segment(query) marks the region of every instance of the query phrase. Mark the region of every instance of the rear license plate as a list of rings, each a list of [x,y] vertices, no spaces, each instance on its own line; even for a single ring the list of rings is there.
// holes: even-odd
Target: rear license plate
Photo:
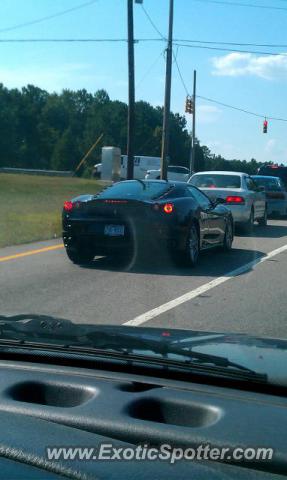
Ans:
[[[104,232],[105,235],[110,236],[124,236],[125,232],[125,226],[123,225],[105,225]]]

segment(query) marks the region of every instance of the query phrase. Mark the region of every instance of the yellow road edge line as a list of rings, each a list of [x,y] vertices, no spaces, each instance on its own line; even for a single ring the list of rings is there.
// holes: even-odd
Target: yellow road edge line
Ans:
[[[51,251],[64,248],[64,246],[63,244],[59,244],[59,245],[52,246],[41,248],[42,249],[30,250],[25,252],[19,253],[12,255],[8,256],[0,257],[0,262],[4,262],[24,257],[42,253]]]

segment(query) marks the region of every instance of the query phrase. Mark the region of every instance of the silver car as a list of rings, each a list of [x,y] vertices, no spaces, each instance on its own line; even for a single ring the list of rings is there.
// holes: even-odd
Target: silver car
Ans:
[[[224,171],[207,171],[194,174],[188,181],[206,193],[212,201],[218,201],[220,199],[230,208],[236,226],[240,226],[250,233],[256,220],[260,225],[267,225],[267,204],[265,192],[263,187],[257,186],[253,179],[249,175],[244,173]]]

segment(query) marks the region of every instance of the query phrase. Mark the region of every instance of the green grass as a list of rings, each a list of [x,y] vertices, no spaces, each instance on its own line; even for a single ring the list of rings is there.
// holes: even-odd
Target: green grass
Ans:
[[[89,193],[95,193],[102,188],[99,181],[75,178],[52,177],[32,175],[0,174],[0,247],[25,243],[41,240],[49,239],[61,236],[61,213],[63,202],[72,198],[80,194]]]

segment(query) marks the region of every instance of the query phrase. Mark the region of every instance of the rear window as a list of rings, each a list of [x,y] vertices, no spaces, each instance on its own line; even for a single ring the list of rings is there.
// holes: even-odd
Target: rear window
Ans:
[[[286,188],[287,186],[287,167],[266,166],[265,166],[263,167],[262,167],[258,170],[258,174],[262,175],[271,176],[275,176],[281,178],[281,179],[285,185]]]
[[[166,193],[171,190],[171,185],[158,182],[131,181],[126,181],[117,183],[107,188],[98,194],[95,198],[102,199],[154,199],[158,198],[162,196]]]
[[[209,174],[203,174],[201,175],[197,175],[192,178],[190,183],[195,186],[199,188],[223,188],[236,189],[241,187],[241,177],[237,175],[231,175]]]
[[[282,189],[281,182],[280,184],[280,179],[275,178],[253,177],[253,178],[257,185],[262,186],[268,191],[281,191]]]

